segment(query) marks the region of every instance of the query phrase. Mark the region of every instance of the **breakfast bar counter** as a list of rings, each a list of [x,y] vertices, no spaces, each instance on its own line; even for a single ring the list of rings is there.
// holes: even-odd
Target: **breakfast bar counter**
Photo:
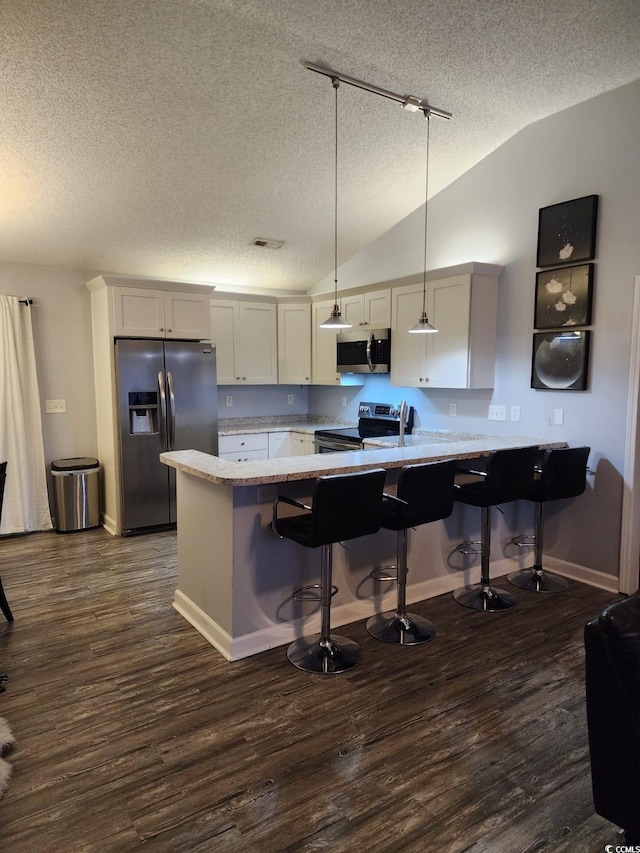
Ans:
[[[288,642],[305,633],[314,633],[320,621],[317,604],[293,600],[293,588],[317,582],[319,575],[319,553],[274,536],[270,526],[273,499],[280,493],[308,502],[316,476],[355,472],[379,467],[387,470],[390,487],[403,465],[446,460],[479,458],[494,450],[531,446],[556,447],[564,444],[527,437],[467,436],[435,433],[407,436],[404,447],[390,447],[388,441],[366,450],[242,462],[233,462],[193,450],[162,453],[161,462],[176,469],[178,575],[173,605],[227,660],[236,660]],[[452,552],[456,543],[477,532],[477,513],[465,514],[465,507],[457,505],[449,519],[420,527],[410,538],[407,602],[422,600],[475,581],[480,565]],[[377,534],[348,542],[345,548],[334,548],[334,581],[339,588],[332,606],[332,622],[337,626],[368,617],[373,613],[393,607],[394,585],[370,579],[371,569],[395,563],[395,533],[381,529]],[[529,508],[517,521],[530,528]],[[503,571],[519,567],[511,561]]]

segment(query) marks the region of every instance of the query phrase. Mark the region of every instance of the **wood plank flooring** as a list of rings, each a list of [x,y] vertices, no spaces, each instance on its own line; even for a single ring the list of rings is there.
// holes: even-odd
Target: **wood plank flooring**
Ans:
[[[335,677],[308,676],[290,666],[281,647],[237,663],[228,663],[171,608],[177,564],[174,533],[122,539],[98,530],[66,535],[47,533],[0,540],[0,573],[16,622],[0,622],[0,669],[11,675],[0,708],[17,738],[10,787],[0,803],[1,848],[12,853],[66,853],[150,850],[280,853],[284,851],[486,853],[602,853],[605,844],[621,843],[613,826],[593,813],[585,714],[582,632],[585,622],[618,597],[574,582],[566,594],[542,596],[511,588],[518,607],[504,614],[475,614],[446,595],[411,607],[436,622],[438,637],[422,647],[395,648],[373,640],[360,622],[340,629],[363,645],[364,661],[349,674]]]

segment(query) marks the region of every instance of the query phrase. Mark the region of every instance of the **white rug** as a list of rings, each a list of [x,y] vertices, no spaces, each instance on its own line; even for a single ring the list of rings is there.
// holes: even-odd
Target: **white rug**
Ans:
[[[15,743],[15,739],[6,720],[0,717],[0,798],[7,788],[12,769],[11,765],[3,758],[11,749]]]

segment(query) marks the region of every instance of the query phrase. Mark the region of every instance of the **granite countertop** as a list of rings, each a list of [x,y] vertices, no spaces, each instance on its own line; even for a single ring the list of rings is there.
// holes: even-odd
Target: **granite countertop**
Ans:
[[[293,415],[289,416],[279,416],[230,419],[219,419],[218,432],[219,436],[284,431],[296,431],[312,434],[319,429],[340,428],[357,426],[357,421],[339,419],[313,415],[306,416],[302,415]]]
[[[493,450],[516,448],[535,445],[542,448],[565,447],[567,442],[555,442],[529,437],[478,436],[459,440],[439,438],[430,442],[412,444],[401,448],[394,446],[385,448],[300,456],[242,462],[229,461],[195,450],[174,451],[160,454],[160,460],[166,465],[214,484],[229,486],[247,486],[296,480],[312,479],[324,475],[354,472],[379,467],[387,469],[398,468],[408,464],[435,462],[447,459],[469,459],[486,455]]]

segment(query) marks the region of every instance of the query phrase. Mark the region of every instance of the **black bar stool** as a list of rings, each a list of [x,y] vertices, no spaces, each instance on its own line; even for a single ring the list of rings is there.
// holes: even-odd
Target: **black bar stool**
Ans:
[[[525,498],[530,493],[538,447],[522,448],[494,451],[489,455],[485,470],[480,477],[468,482],[462,477],[457,478],[455,494],[456,501],[482,508],[482,529],[480,542],[464,542],[456,548],[462,554],[481,554],[481,584],[466,586],[454,591],[453,595],[457,602],[474,610],[493,611],[509,609],[515,605],[515,599],[508,593],[491,585],[489,572],[490,560],[491,507]]]
[[[532,537],[516,537],[512,541],[519,545],[535,545],[534,565],[532,569],[513,572],[507,576],[508,581],[521,589],[537,592],[563,592],[568,586],[567,581],[563,578],[545,573],[542,566],[543,546],[543,505],[549,501],[572,498],[581,495],[586,487],[587,462],[591,447],[582,447],[545,450],[541,455],[536,465],[537,476],[534,480],[526,499],[535,503],[534,526],[534,533]]]
[[[407,547],[407,529],[448,517],[453,510],[454,482],[457,464],[454,460],[440,463],[408,465],[401,469],[398,481],[396,496],[384,494],[382,508],[382,527],[397,531],[397,565],[395,578],[385,569],[372,571],[371,576],[381,580],[397,580],[397,603],[395,612],[386,612],[372,616],[366,623],[366,630],[375,638],[387,643],[403,645],[412,645],[426,642],[435,636],[436,630],[432,623],[423,617],[406,611]]]
[[[330,610],[332,594],[338,590],[332,586],[332,547],[334,543],[376,533],[380,529],[382,516],[382,498],[386,472],[382,468],[369,471],[343,475],[324,476],[316,479],[311,507],[288,497],[278,497],[274,503],[272,527],[275,533],[283,538],[288,538],[307,548],[321,548],[321,583],[314,588],[319,589],[321,609],[321,632],[319,636],[299,638],[288,647],[287,656],[292,664],[306,672],[322,674],[336,674],[350,670],[360,662],[362,654],[359,645],[348,638],[330,634]],[[278,518],[277,509],[280,501],[308,511],[295,516]],[[313,587],[304,587],[293,593],[300,600],[309,599],[305,592]]]
[[[4,592],[1,577],[0,580],[0,609],[8,622],[13,622],[13,616]],[[1,520],[6,477],[7,462],[2,462],[0,465],[0,518]]]

